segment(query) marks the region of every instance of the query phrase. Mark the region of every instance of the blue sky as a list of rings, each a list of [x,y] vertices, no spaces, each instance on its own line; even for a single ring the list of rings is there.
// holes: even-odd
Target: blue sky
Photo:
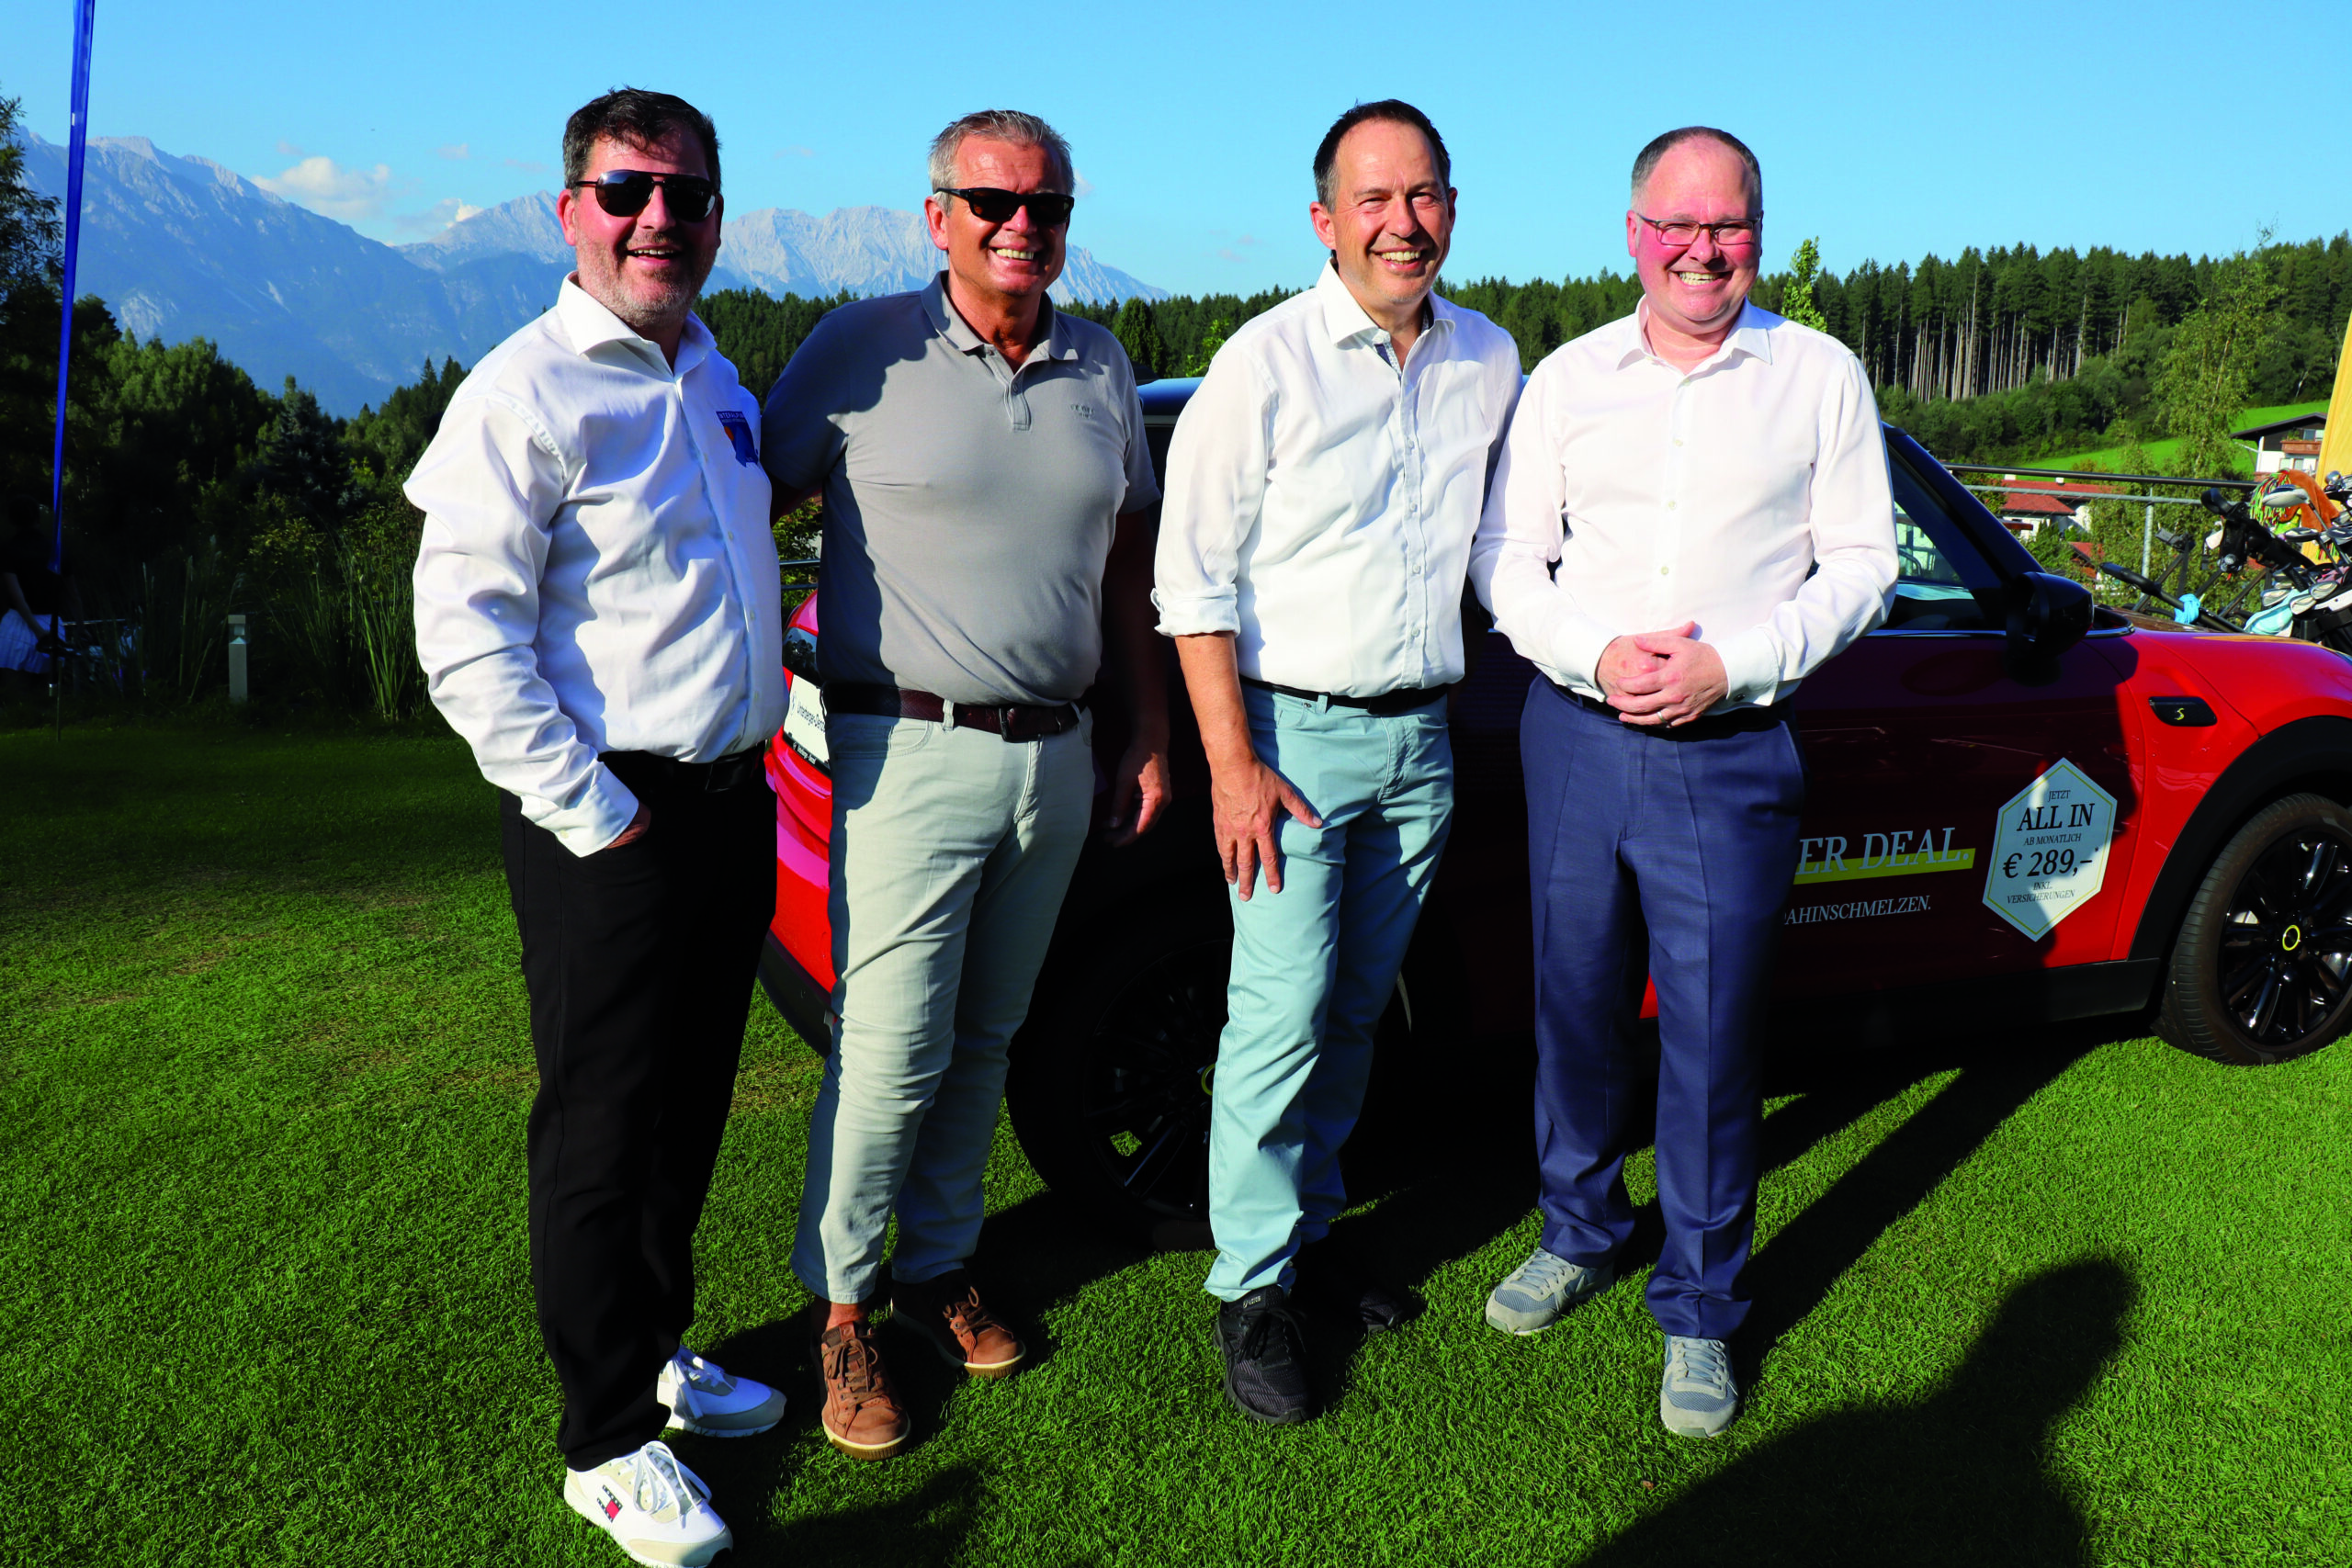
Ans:
[[[1037,7],[887,4],[818,6],[453,4],[332,6],[237,0],[98,0],[92,129],[211,158],[383,240],[421,239],[458,212],[551,186],[562,119],[585,98],[623,82],[682,93],[718,120],[730,208],[919,205],[926,141],[956,113],[997,104],[1041,112],[1072,140],[1085,186],[1071,239],[1145,280],[1184,293],[1304,284],[1320,259],[1306,220],[1312,148],[1333,116],[1356,100],[1400,95],[1430,112],[1453,149],[1463,207],[1450,276],[1556,276],[1624,267],[1621,216],[1631,157],[1654,132],[1694,120],[1726,126],[1757,148],[1767,173],[1768,246],[1774,266],[1811,234],[1834,269],[1996,242],[2215,253],[2247,245],[2266,224],[2285,240],[2335,233],[2352,220],[2352,137],[2312,133],[2335,102],[2304,73],[2283,107],[2263,85],[2272,27],[2247,14],[2176,4],[1693,7],[1481,4]],[[70,0],[7,0],[0,94],[21,96],[29,128],[55,141],[66,133]]]

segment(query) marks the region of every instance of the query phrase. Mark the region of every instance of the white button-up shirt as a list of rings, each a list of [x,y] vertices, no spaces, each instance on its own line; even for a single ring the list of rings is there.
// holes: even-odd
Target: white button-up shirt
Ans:
[[[1514,342],[1483,316],[1431,296],[1428,323],[1398,366],[1390,341],[1328,265],[1317,287],[1246,322],[1222,348],[1180,418],[1169,451],[1154,593],[1163,635],[1235,632],[1239,673],[1274,684],[1356,697],[1448,683],[1464,676],[1460,598],[1486,485],[1521,380]]]
[[[1697,623],[1696,637],[1717,649],[1729,681],[1722,707],[1770,705],[1881,619],[1898,569],[1884,441],[1869,382],[1856,356],[1834,339],[1749,305],[1717,352],[1687,374],[1648,351],[1645,301],[1634,315],[1597,329],[1550,354],[1530,377],[1502,452],[1472,558],[1471,581],[1519,651],[1556,682],[1598,699],[1597,664],[1612,638]]]
[[[435,704],[470,745],[485,778],[521,798],[524,814],[582,856],[604,848],[630,823],[638,800],[597,758],[605,751],[639,751],[705,761],[763,743],[784,718],[779,573],[769,522],[772,490],[755,451],[762,412],[698,318],[690,318],[673,370],[662,352],[568,279],[554,308],[492,350],[464,380],[404,489],[426,517],[414,578],[418,649]]]

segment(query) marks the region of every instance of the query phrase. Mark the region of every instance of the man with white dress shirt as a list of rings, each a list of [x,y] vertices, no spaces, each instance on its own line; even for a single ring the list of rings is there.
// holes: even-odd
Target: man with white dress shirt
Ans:
[[[1209,1185],[1216,1258],[1210,1272],[1227,1400],[1257,1422],[1291,1425],[1312,1412],[1294,1288],[1385,1326],[1403,1315],[1396,1298],[1320,1247],[1345,1203],[1338,1155],[1359,1115],[1379,1024],[1451,825],[1453,775],[1444,699],[1464,672],[1461,609],[1465,570],[1488,475],[1521,380],[1513,340],[1483,317],[1434,296],[1456,214],[1447,152],[1434,127],[1409,104],[1361,104],[1337,120],[1317,152],[1311,221],[1332,259],[1315,287],[1241,326],[1219,352],[1171,437],[1156,575],[1161,632],[1175,638],[1211,768],[1214,822],[1235,925],[1228,1013],[1214,1076]]]
[[[761,750],[784,716],[777,560],[769,529],[771,491],[753,442],[761,411],[691,310],[720,243],[718,139],[708,118],[673,96],[625,88],[587,104],[566,125],[559,215],[578,263],[552,309],[492,350],[463,382],[405,489],[426,520],[414,577],[418,646],[432,697],[502,795],[503,854],[521,949],[539,1081],[527,1129],[530,1262],[539,1327],[562,1390],[566,1501],[639,1562],[703,1564],[732,1543],[702,1483],[660,1440],[666,1428],[731,1438],[766,1430],[782,1416],[784,1396],[749,1379],[731,1378],[681,1343],[695,1309],[692,1245],[728,1113],[758,951],[773,904],[772,811]]]
[[[1712,1437],[1731,1422],[1738,1399],[1725,1345],[1747,1314],[1762,1115],[1757,1043],[1778,926],[1794,870],[1805,773],[1786,706],[1801,680],[1877,623],[1898,571],[1891,495],[1877,410],[1861,365],[1840,343],[1747,303],[1758,267],[1761,172],[1748,148],[1724,131],[1693,126],[1658,136],[1635,160],[1625,235],[1645,291],[1634,314],[1561,346],[1534,370],[1520,400],[1474,550],[1470,578],[1517,649],[1538,667],[1521,724],[1534,918],[1538,1064],[1536,1125],[1544,1226],[1539,1247],[1488,1298],[1487,1322],[1510,1333],[1535,1333],[1609,1281],[1635,1222],[1621,1171],[1645,1099],[1634,1030],[1645,974],[1657,984],[1662,1056],[1657,1092],[1656,1168],[1667,1237],[1645,1298],[1666,1338],[1659,1412],[1672,1432]]]

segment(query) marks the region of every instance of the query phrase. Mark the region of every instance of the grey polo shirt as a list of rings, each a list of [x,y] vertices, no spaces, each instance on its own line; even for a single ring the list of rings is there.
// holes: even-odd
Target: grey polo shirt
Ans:
[[[1108,330],[1045,306],[1046,334],[1017,368],[967,324],[946,298],[943,274],[922,290],[858,301],[828,313],[795,355],[765,401],[763,448],[766,468],[781,491],[824,485],[820,668],[824,681],[893,684],[969,704],[1061,704],[1080,696],[1094,681],[1101,660],[1102,580],[1116,519],[1159,500],[1130,362]]]

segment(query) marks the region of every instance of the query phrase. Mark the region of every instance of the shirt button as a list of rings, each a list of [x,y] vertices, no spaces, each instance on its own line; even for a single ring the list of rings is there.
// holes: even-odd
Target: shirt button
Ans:
[[[1661,575],[1668,575],[1670,572],[1670,567],[1662,565],[1659,570]]]
[[[1670,501],[1668,503],[1668,510],[1673,510],[1677,508],[1678,502]]]
[[[1673,438],[1673,445],[1679,448],[1684,445],[1682,438]]]

